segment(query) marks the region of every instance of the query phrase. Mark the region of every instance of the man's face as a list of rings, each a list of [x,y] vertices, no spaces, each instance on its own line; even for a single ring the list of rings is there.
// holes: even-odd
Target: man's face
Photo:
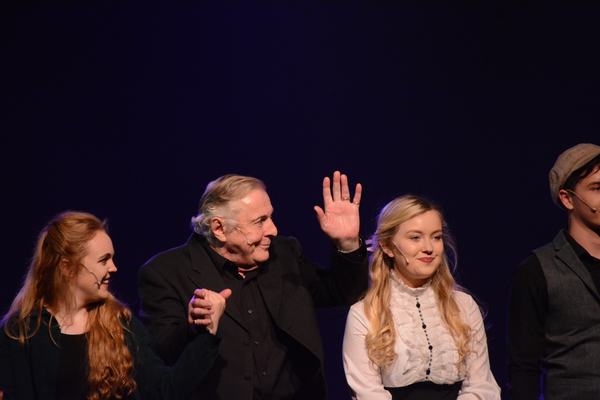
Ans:
[[[263,190],[259,189],[252,191],[240,200],[233,202],[232,209],[237,211],[232,220],[228,220],[225,235],[224,256],[238,266],[244,268],[251,268],[259,265],[268,260],[271,239],[277,235],[277,229],[272,219],[273,209],[268,194]]]
[[[596,232],[600,232],[600,168],[597,168],[595,172],[589,175],[576,184],[573,191],[576,193],[572,201],[573,207],[571,217],[579,220],[585,225]],[[596,208],[596,213],[591,209]]]

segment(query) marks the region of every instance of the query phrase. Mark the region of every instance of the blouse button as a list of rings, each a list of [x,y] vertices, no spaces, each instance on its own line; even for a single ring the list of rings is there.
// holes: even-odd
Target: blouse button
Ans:
[[[429,370],[431,369],[427,369],[426,374],[429,375],[431,371]]]

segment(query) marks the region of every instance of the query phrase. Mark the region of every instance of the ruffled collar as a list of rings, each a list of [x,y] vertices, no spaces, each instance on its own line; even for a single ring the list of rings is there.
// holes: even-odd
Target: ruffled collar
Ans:
[[[403,386],[409,383],[423,381],[431,381],[437,384],[448,384],[453,383],[462,378],[456,366],[458,361],[458,350],[448,328],[444,322],[437,303],[437,297],[429,279],[423,286],[416,288],[409,287],[391,270],[391,288],[390,309],[396,332],[396,341],[393,349],[399,357],[391,370],[383,374],[383,382],[389,386]]]
[[[396,274],[393,269],[389,271],[391,278],[393,287],[394,287],[403,292],[411,296],[416,297],[420,296],[431,287],[431,278],[423,285],[419,287],[415,288],[410,287],[403,282]]]

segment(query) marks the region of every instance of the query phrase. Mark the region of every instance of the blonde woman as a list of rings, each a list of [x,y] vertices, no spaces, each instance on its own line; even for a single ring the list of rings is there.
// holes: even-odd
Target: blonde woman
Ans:
[[[347,380],[355,400],[400,399],[436,400],[441,399],[500,399],[500,390],[490,370],[485,332],[480,310],[472,298],[457,286],[451,272],[448,255],[455,255],[441,212],[430,202],[414,196],[406,196],[395,199],[385,206],[378,217],[377,229],[371,240],[370,278],[371,284],[364,298],[352,306],[347,319],[343,348],[344,364]]]
[[[141,323],[109,292],[109,283],[116,271],[113,246],[104,223],[91,214],[76,212],[66,212],[53,219],[42,231],[24,283],[3,321],[0,337],[0,399],[7,400],[45,400],[82,399],[97,400],[122,399],[186,399],[200,383],[214,362],[222,335],[218,328],[218,322],[230,293],[228,289],[221,294],[203,290],[196,291],[190,302],[191,315],[198,315],[198,329],[205,325],[208,330],[188,346],[175,367],[169,369],[149,349],[150,340]]]

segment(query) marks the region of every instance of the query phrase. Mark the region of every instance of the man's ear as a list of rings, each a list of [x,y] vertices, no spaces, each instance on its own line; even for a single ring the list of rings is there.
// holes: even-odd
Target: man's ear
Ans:
[[[563,205],[567,210],[573,210],[573,205],[572,198],[569,194],[567,190],[561,189],[558,193],[559,198]]]
[[[211,230],[216,239],[223,243],[226,242],[225,221],[225,220],[219,217],[213,217],[210,224]]]
[[[394,258],[394,254],[392,250],[388,245],[387,243],[381,243],[379,244],[383,252],[391,258]]]

